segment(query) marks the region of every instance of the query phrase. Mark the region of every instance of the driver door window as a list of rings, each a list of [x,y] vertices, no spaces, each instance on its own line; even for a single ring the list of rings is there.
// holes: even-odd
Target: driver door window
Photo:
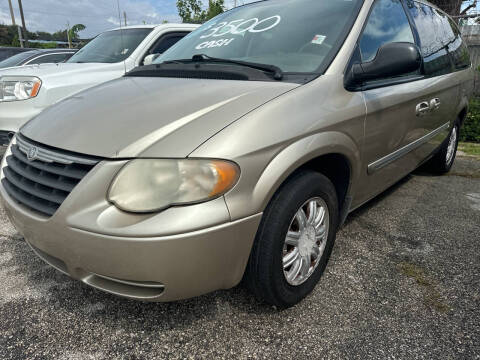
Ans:
[[[415,43],[411,27],[406,14],[400,0],[377,0],[374,4],[367,23],[359,42],[360,51],[361,51],[362,62],[366,62],[371,61],[375,58],[379,48],[385,44],[395,42],[406,42]]]

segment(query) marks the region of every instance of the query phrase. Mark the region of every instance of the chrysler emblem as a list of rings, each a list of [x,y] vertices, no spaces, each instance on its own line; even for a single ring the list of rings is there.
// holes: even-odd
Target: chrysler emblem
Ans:
[[[28,150],[27,155],[27,159],[30,161],[34,161],[37,157],[38,149],[36,147],[32,147]]]

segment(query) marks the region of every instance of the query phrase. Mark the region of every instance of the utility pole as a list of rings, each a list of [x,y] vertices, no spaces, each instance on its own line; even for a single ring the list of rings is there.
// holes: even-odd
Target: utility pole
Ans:
[[[123,12],[124,18],[124,22],[126,28],[127,25],[127,15],[125,11]]]
[[[25,47],[28,47],[28,35],[25,23],[24,13],[23,11],[22,0],[18,0],[20,13],[21,17],[22,23],[23,28],[24,36]]]
[[[18,32],[18,36],[20,44],[20,45],[23,49],[22,35],[21,32],[20,27],[16,26],[15,18],[12,4],[11,0],[8,0],[9,4],[10,12],[12,21],[12,25],[16,27]]]
[[[234,0],[234,8],[237,7],[237,0]]]
[[[70,35],[70,29],[69,22],[67,22],[67,40],[69,48],[69,49],[73,47],[72,46]]]

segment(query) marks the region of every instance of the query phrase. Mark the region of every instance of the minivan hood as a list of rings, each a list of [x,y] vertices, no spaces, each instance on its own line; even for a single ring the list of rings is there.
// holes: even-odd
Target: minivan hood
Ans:
[[[79,153],[110,158],[155,157],[186,157],[197,147],[228,125],[259,106],[300,85],[291,83],[223,80],[134,77],[124,77],[100,85],[68,98],[49,108],[26,124],[21,130],[22,135],[43,144]]]
[[[75,74],[88,73],[95,71],[102,70],[107,67],[118,64],[102,63],[62,63],[54,64],[50,63],[48,64],[39,64],[0,69],[0,76],[36,76],[43,80],[49,77],[56,76],[70,76]]]

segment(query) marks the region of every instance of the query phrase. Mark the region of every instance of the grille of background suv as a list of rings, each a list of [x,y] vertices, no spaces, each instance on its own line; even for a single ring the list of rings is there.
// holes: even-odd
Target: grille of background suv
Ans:
[[[66,151],[54,149],[34,142],[18,134],[11,148],[11,154],[6,157],[6,165],[3,169],[4,176],[2,184],[7,192],[14,200],[30,209],[43,215],[52,216],[73,189],[100,160],[94,157],[79,155]]]

